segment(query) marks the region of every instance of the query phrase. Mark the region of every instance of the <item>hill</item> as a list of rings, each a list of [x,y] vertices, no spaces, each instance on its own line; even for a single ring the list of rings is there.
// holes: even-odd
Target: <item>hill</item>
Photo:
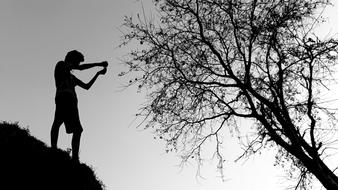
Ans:
[[[53,150],[44,143],[29,134],[28,129],[22,129],[16,124],[10,124],[3,121],[0,125],[0,189],[7,189],[11,190],[24,189],[65,190],[103,190],[103,184],[99,181],[90,167],[85,164],[75,163],[71,161],[71,158],[67,152],[60,150]]]

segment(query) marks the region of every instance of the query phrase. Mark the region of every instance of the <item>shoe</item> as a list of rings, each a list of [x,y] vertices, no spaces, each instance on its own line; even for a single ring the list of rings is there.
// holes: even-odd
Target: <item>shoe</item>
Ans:
[[[77,157],[72,157],[71,161],[76,164],[80,164],[79,158]]]

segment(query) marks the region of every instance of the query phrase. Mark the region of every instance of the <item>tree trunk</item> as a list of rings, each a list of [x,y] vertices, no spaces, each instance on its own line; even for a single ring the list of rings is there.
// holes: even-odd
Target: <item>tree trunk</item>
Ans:
[[[316,176],[316,177],[327,190],[338,190],[338,178],[326,165],[322,160],[318,159],[319,160],[312,160],[306,164],[305,164],[306,166],[313,175]]]

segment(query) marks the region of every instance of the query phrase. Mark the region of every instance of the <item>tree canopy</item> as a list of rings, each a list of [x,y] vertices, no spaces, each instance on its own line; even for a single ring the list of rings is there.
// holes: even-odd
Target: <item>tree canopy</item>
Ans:
[[[334,110],[326,108],[323,92],[328,90],[334,78],[338,47],[338,41],[333,38],[321,38],[314,33],[316,27],[325,19],[321,17],[321,10],[331,2],[324,0],[197,0],[154,0],[158,12],[153,19],[138,17],[136,21],[131,17],[125,17],[124,26],[129,30],[124,35],[123,47],[134,41],[139,42],[139,46],[130,52],[129,57],[125,62],[129,67],[128,71],[120,74],[125,75],[139,76],[130,81],[129,85],[136,85],[141,89],[146,89],[148,93],[146,105],[141,109],[139,116],[144,118],[144,127],[153,129],[157,135],[167,143],[167,151],[178,151],[183,162],[193,158],[201,162],[203,146],[207,140],[212,139],[215,143],[215,154],[218,160],[218,168],[222,171],[225,158],[222,148],[222,134],[228,131],[223,128],[228,128],[238,133],[238,137],[244,136],[240,133],[251,126],[236,124],[241,120],[248,120],[255,133],[245,136],[245,150],[239,158],[250,156],[266,146],[273,146],[279,150],[275,158],[291,164],[291,173],[296,174],[297,182],[294,189],[307,189],[311,183],[311,177],[315,176],[326,189],[338,189],[338,179],[333,168],[326,165],[325,159],[332,154],[331,148],[337,140],[334,136],[336,120]]]

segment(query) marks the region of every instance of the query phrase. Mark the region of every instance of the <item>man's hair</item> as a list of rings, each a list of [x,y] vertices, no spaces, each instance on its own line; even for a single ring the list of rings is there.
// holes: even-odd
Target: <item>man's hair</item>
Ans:
[[[65,57],[65,62],[80,62],[84,61],[84,55],[78,51],[76,50],[71,50],[73,51],[69,51]]]

